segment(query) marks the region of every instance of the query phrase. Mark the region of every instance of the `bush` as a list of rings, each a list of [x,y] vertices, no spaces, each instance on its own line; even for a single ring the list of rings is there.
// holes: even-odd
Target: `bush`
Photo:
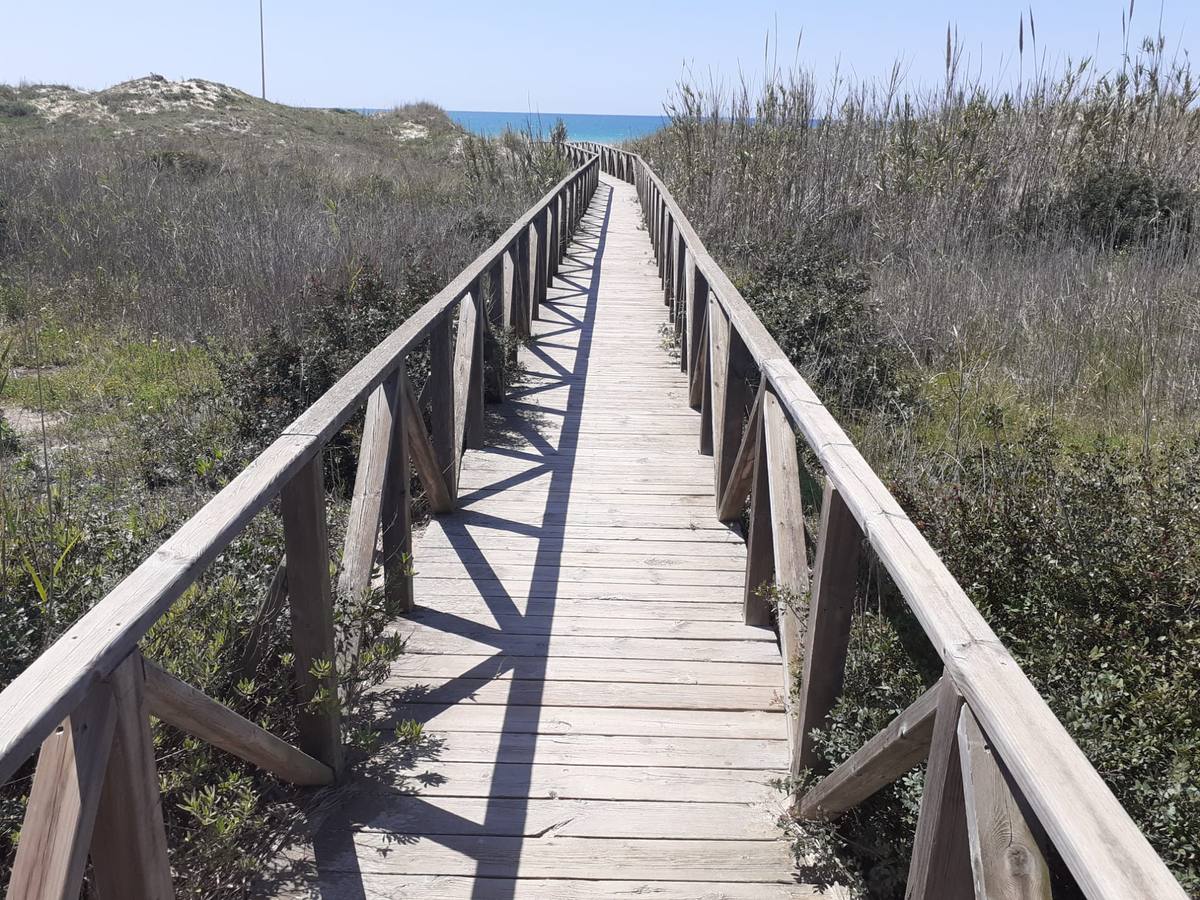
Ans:
[[[885,411],[889,415],[906,417],[915,405],[915,392],[907,380],[900,351],[879,330],[866,292],[870,282],[863,271],[825,255],[795,247],[779,246],[766,250],[733,250],[746,273],[738,279],[738,288],[791,361],[812,384],[824,401],[842,415],[857,416],[864,411]]]

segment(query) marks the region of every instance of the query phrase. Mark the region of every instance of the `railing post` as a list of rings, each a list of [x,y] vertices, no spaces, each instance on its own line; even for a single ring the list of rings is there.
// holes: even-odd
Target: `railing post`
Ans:
[[[414,607],[415,598],[413,586],[412,542],[411,472],[408,435],[404,405],[410,402],[405,363],[402,359],[396,373],[396,400],[393,419],[393,433],[382,497],[381,515],[384,593],[390,607],[401,612],[409,611]]]
[[[487,310],[483,288],[484,274],[474,281],[471,292],[463,302],[473,304],[474,316],[471,322],[473,333],[471,337],[471,359],[468,375],[463,448],[478,449],[484,447],[484,347],[486,336],[486,320]]]
[[[527,230],[528,236],[528,264],[525,270],[528,288],[528,312],[530,320],[530,329],[532,333],[532,321],[537,320],[539,315],[541,279],[540,274],[543,238],[544,232],[540,223],[540,215],[535,215]]]
[[[430,331],[429,344],[430,356],[429,391],[431,399],[431,440],[438,467],[446,484],[448,494],[452,501],[457,498],[458,441],[455,411],[454,359],[455,355],[450,324],[452,307],[437,319]]]
[[[140,652],[134,650],[110,677],[115,713],[115,727],[90,847],[94,881],[101,898],[145,898],[149,900],[169,900],[174,897],[167,848],[161,798],[144,689],[145,676]]]
[[[711,356],[712,414],[715,495],[718,507],[727,487],[741,436],[743,418],[753,399],[747,380],[753,373],[754,361],[737,331],[715,299],[710,301],[709,319]]]
[[[502,337],[506,322],[503,280],[505,276],[505,261],[508,255],[506,250],[494,262],[487,272],[487,288],[484,297],[484,307],[486,311],[485,372],[486,376],[485,391],[485,401],[492,403],[504,402],[506,387],[503,376],[506,361],[502,359]]]
[[[301,711],[298,715],[299,747],[340,774],[343,762],[335,649],[334,621],[322,462],[323,453],[318,452],[283,488],[280,496],[285,539],[294,664]]]
[[[827,479],[824,490],[805,640],[801,694],[798,702],[800,741],[798,761],[801,768],[814,768],[818,762],[811,732],[825,723],[842,690],[863,537],[857,523],[832,481]]]
[[[687,352],[689,363],[689,404],[694,410],[701,407],[704,379],[700,372],[707,349],[706,332],[706,322],[709,306],[709,288],[707,278],[697,266],[693,265],[688,268],[689,276],[687,295],[689,306]]]
[[[116,715],[109,683],[98,682],[65,721],[41,745],[10,877],[7,896],[13,898],[62,898],[79,896],[112,742]]]
[[[756,422],[752,420],[749,427],[759,430],[753,458],[749,523],[747,538],[746,570],[743,603],[744,622],[749,625],[768,625],[771,620],[771,608],[761,591],[773,579],[775,563],[772,529],[772,513],[770,499],[768,462],[764,437],[765,422],[760,413]]]
[[[970,863],[964,793],[957,735],[959,716],[963,701],[949,673],[942,679],[906,889],[906,900],[934,900],[938,898],[974,897],[973,877]]]

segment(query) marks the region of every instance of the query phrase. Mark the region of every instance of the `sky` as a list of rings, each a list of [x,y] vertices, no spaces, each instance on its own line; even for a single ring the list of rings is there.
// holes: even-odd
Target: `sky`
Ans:
[[[603,3],[537,0],[419,3],[366,0],[265,0],[267,95],[270,100],[305,106],[382,107],[424,98],[450,109],[576,113],[656,114],[687,68],[705,81],[761,78],[766,38],[771,34],[779,63],[798,61],[824,82],[837,70],[862,78],[883,77],[899,59],[913,84],[936,84],[942,74],[947,24],[956,29],[965,59],[991,81],[1005,83],[1015,77],[1019,20],[1030,4],[995,0],[904,2],[873,0],[766,2],[759,0],[609,0]],[[258,0],[202,0],[186,3],[145,0],[0,0],[0,82],[50,82],[95,89],[153,72],[175,79],[202,77],[258,94],[260,87]],[[1055,64],[1091,55],[1106,65],[1120,65],[1123,15],[1129,0],[1058,0],[1033,6],[1039,53]],[[1132,16],[1134,37],[1163,32],[1171,50],[1199,49],[1200,5],[1193,0],[1141,0]],[[1033,49],[1026,32],[1026,66]]]

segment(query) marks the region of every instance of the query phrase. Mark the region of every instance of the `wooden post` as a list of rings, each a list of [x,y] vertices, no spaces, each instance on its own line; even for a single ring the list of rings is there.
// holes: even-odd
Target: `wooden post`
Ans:
[[[529,274],[530,270],[530,229],[525,227],[517,238],[514,262],[515,266],[513,282],[514,288],[513,320],[519,337],[528,338],[531,333],[531,307]]]
[[[969,849],[976,898],[1010,898],[1014,900],[1051,900],[1051,888],[1049,872],[1037,838],[1030,827],[1001,767],[970,709],[964,705],[960,711],[957,736],[963,783]]]
[[[715,497],[718,508],[729,481],[741,436],[743,419],[753,399],[747,380],[754,368],[754,361],[742,340],[728,318],[713,300],[709,310],[711,355],[712,413]]]
[[[380,524],[382,497],[394,436],[399,384],[397,374],[393,374],[371,394],[366,408],[354,489],[343,547],[342,564],[338,582],[338,593],[356,603],[369,591]],[[352,658],[358,648],[350,647],[348,654]]]
[[[487,271],[486,290],[483,294],[483,304],[485,311],[485,340],[484,344],[485,362],[484,400],[488,403],[500,403],[504,401],[506,388],[503,379],[506,361],[502,359],[502,340],[505,324],[502,290],[506,253],[502,253]]]
[[[431,398],[431,439],[438,468],[446,484],[447,493],[453,503],[457,497],[458,442],[455,411],[454,350],[450,325],[450,310],[440,316],[430,331],[430,369],[428,390]]]
[[[527,266],[524,273],[528,287],[528,312],[530,319],[530,329],[532,333],[532,321],[539,319],[541,297],[540,293],[541,283],[540,271],[543,249],[544,233],[540,215],[534,217],[527,230],[529,235],[528,242],[528,255]]]
[[[776,611],[783,662],[784,696],[789,718],[789,742],[792,754],[791,773],[794,777],[800,773],[799,756],[800,744],[799,719],[794,698],[795,677],[800,661],[803,634],[796,605],[809,594],[809,575],[795,433],[776,396],[769,390],[764,392],[762,400],[762,442],[766,452],[771,525],[775,562],[775,583],[778,590]]]
[[[413,608],[415,599],[413,586],[411,476],[407,420],[404,408],[412,401],[403,359],[396,374],[397,379],[396,408],[393,422],[394,428],[391,449],[383,491],[381,508],[384,593],[389,607],[401,612],[408,612]]]
[[[336,666],[334,624],[322,463],[322,453],[318,454],[283,487],[280,497],[285,539],[295,672],[301,712],[297,715],[301,749],[340,774],[343,763]],[[318,665],[328,666],[327,673],[318,677],[313,670]],[[311,701],[321,694],[327,702],[314,706]]]
[[[962,777],[957,736],[959,712],[964,703],[948,673],[942,680],[906,890],[906,900],[951,900],[974,897],[973,879],[970,861]]]
[[[42,742],[7,891],[8,898],[63,898],[79,896],[114,732],[116,713],[107,681],[95,685],[67,720]]]
[[[853,516],[831,481],[827,480],[823,496],[812,591],[809,606],[803,661],[802,689],[798,706],[799,712],[800,744],[798,764],[804,768],[815,768],[819,762],[811,735],[812,730],[823,726],[842,689],[862,544],[862,534]]]
[[[145,679],[140,652],[134,650],[109,678],[116,713],[113,739],[91,841],[90,851],[96,888],[101,898],[144,898],[148,900],[169,900],[174,897],[154,750],[144,692]]]
[[[694,409],[700,409],[708,372],[704,371],[707,352],[707,322],[709,307],[709,289],[707,279],[698,268],[692,267],[691,272],[691,280],[688,293],[690,305],[689,320],[690,324],[689,357],[689,405]]]
[[[744,592],[744,620],[747,625],[766,626],[771,622],[771,607],[761,592],[773,578],[775,561],[771,522],[771,512],[766,447],[762,435],[763,423],[761,415],[757,421],[752,421],[751,426],[757,429],[759,434],[754,446],[749,527],[747,538],[746,573]]]

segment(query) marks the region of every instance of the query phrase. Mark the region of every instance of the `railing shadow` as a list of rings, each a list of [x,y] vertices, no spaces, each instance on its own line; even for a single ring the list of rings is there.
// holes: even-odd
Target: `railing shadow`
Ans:
[[[521,861],[538,741],[538,729],[574,469],[598,295],[600,275],[611,210],[612,188],[602,182],[554,281],[555,295],[541,303],[540,335],[527,349],[544,369],[513,390],[488,440],[488,453],[517,462],[520,470],[462,495],[466,508],[441,518],[440,524],[452,550],[500,627],[473,622],[453,611],[453,598],[416,597],[421,607],[414,616],[424,627],[468,636],[494,651],[481,662],[435,688],[381,692],[377,700],[390,717],[429,721],[449,706],[469,699],[482,681],[502,676],[525,683],[518,700],[505,703],[490,780],[492,791],[481,822],[469,821],[420,798],[421,790],[440,776],[429,765],[438,754],[394,745],[383,749],[323,813],[313,844],[316,884],[335,890],[338,898],[367,898],[369,891],[360,870],[356,831],[371,830],[376,853],[405,852],[401,845],[427,839],[475,860],[473,897],[504,900],[513,896]],[[524,608],[511,596],[471,531],[490,528],[537,541]],[[540,526],[486,513],[486,495],[548,475]],[[527,400],[538,393],[562,390],[551,407],[541,408]],[[546,628],[533,636],[519,624],[532,615]],[[404,815],[396,812],[398,796],[403,795]],[[487,835],[504,836],[498,841],[480,841]],[[558,429],[543,435],[543,424]],[[573,362],[562,361],[574,350]]]

